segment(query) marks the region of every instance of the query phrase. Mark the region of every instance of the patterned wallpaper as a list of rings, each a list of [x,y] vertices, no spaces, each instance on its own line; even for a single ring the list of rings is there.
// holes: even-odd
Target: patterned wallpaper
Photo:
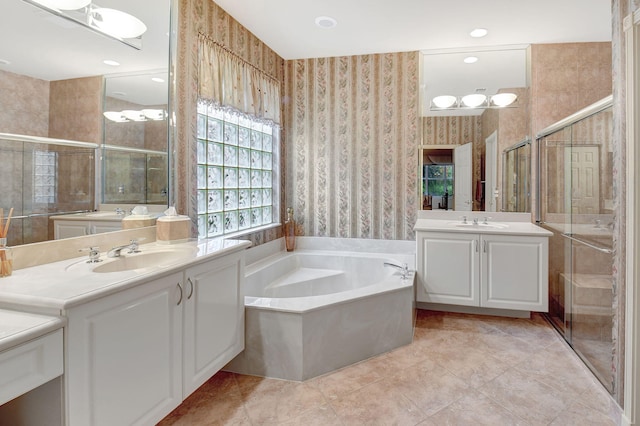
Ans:
[[[302,233],[315,236],[388,239],[413,239],[417,205],[417,148],[419,143],[418,76],[419,52],[293,60],[286,63],[286,94],[285,117],[288,140],[286,152],[286,203],[293,208]]]

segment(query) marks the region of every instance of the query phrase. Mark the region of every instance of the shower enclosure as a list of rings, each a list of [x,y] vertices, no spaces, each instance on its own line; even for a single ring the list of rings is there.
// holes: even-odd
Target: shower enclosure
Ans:
[[[609,391],[613,393],[614,385],[613,357],[614,291],[612,278],[613,262],[613,220],[612,113],[612,98],[608,97],[543,130],[537,137],[538,157],[538,220],[543,227],[553,232],[549,247],[549,318],[575,351]]]
[[[502,211],[511,212],[530,212],[530,183],[531,145],[531,140],[527,138],[517,144],[504,150],[503,155],[503,171],[502,184],[503,190]]]

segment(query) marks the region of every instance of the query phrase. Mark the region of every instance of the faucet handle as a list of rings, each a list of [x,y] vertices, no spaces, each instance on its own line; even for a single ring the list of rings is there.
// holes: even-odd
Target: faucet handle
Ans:
[[[467,217],[468,216],[465,215],[461,216],[462,220],[462,223],[465,224],[467,223]]]
[[[130,254],[133,253],[140,253],[141,251],[139,248],[139,242],[145,240],[145,238],[139,238],[137,239],[131,239],[128,253]]]
[[[484,219],[483,224],[488,224],[488,221],[493,218],[489,216],[485,216]]]
[[[80,253],[81,252],[89,251],[89,259],[86,263],[96,263],[101,262],[100,256],[99,247],[95,246],[97,247],[90,247],[79,249]]]

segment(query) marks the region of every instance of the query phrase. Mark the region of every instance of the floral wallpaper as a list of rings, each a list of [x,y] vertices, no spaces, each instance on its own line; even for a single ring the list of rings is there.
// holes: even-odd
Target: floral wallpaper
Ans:
[[[418,147],[419,143],[418,74],[419,52],[294,60],[285,62],[285,117],[287,138],[286,155],[286,204],[294,208],[294,216],[299,224],[298,232],[305,235],[339,237],[389,239],[413,239],[418,201]]]

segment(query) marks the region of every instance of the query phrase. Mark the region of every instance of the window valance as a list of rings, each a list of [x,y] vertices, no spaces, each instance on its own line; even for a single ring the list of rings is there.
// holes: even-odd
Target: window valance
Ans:
[[[280,123],[280,82],[204,35],[200,33],[199,40],[198,95],[200,100],[224,107],[236,110],[262,120]]]

